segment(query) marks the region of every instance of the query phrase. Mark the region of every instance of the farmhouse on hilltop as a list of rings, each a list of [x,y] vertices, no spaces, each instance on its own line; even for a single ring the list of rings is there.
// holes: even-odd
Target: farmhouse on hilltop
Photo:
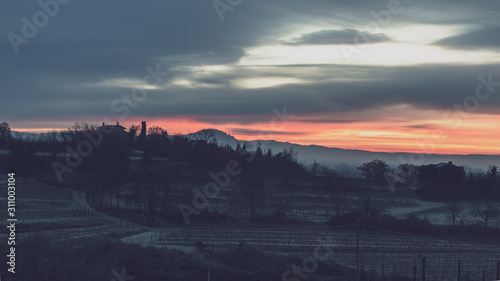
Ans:
[[[106,125],[104,121],[102,124],[103,125],[97,128],[97,129],[104,133],[109,134],[126,134],[125,129],[126,128],[120,125],[119,126],[119,122],[116,123],[116,125]]]

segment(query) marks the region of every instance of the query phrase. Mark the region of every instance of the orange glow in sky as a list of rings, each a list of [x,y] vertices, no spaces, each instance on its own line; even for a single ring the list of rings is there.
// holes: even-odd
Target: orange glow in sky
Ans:
[[[471,114],[465,118],[457,116],[451,116],[445,119],[442,112],[436,111],[424,111],[405,109],[405,115],[397,111],[402,108],[391,108],[393,112],[381,117],[372,121],[355,121],[346,119],[346,122],[328,122],[316,116],[298,116],[286,123],[282,122],[270,115],[260,118],[271,121],[246,124],[233,121],[222,122],[219,120],[244,120],[245,116],[230,116],[210,117],[219,122],[204,122],[192,120],[204,118],[173,117],[152,119],[148,117],[131,119],[119,123],[127,128],[133,124],[139,125],[141,120],[146,120],[148,126],[159,126],[167,130],[169,134],[184,134],[210,128],[217,129],[228,133],[240,140],[247,141],[260,139],[294,143],[305,145],[312,145],[383,152],[404,152],[434,154],[500,154],[500,147],[496,144],[500,138],[500,128],[497,115]],[[16,128],[14,124],[10,124],[13,130],[33,132],[48,131],[52,129],[45,128]],[[64,125],[54,129],[58,130],[67,128],[73,123],[60,123]]]

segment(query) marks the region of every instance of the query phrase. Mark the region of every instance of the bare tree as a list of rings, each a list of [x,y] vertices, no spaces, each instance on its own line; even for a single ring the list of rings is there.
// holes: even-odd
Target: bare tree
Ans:
[[[170,195],[170,191],[171,189],[169,185],[165,184],[162,187],[162,198],[160,209],[162,214],[165,216],[167,215],[169,207],[170,207],[169,203]]]
[[[139,183],[134,183],[132,186],[133,201],[134,209],[134,217],[137,217],[138,214],[141,210],[141,206],[143,194],[142,191],[143,190],[142,185],[138,184]]]
[[[158,204],[160,197],[162,184],[156,182],[152,182],[148,184],[146,184],[146,186],[147,206],[148,214],[148,220],[153,221],[155,221],[156,216],[156,212]]]
[[[75,122],[74,124],[69,127],[66,133],[62,136],[65,140],[73,143],[77,143],[79,141],[84,138],[83,131],[92,131],[97,129],[99,125],[83,122]]]
[[[128,138],[128,142],[132,144],[133,143],[135,142],[136,138],[137,135],[140,129],[140,126],[136,125],[132,125],[129,127]]]
[[[158,126],[152,126],[154,127],[149,127],[147,131],[148,133],[148,135],[168,135],[167,131],[162,128]]]
[[[289,211],[291,204],[291,199],[289,198],[282,198],[282,196],[275,194],[271,194],[269,202],[270,200],[271,211],[271,215],[273,218],[280,219],[285,219],[288,211]]]
[[[370,215],[371,211],[370,207],[371,199],[369,195],[367,198],[368,199],[363,200],[364,202],[364,206],[363,210],[365,217],[368,217]]]
[[[119,183],[114,186],[115,190],[115,194],[117,203],[117,209],[119,212],[120,208],[120,200],[121,184]]]
[[[129,128],[129,133],[134,134],[132,135],[137,135],[139,131],[139,129],[140,129],[142,128],[138,125],[131,125]]]
[[[488,226],[488,223],[497,218],[500,213],[500,209],[492,203],[484,203],[482,204],[478,203],[476,209],[477,213],[484,223],[484,230],[486,230]]]
[[[463,210],[463,206],[462,206],[456,202],[456,200],[451,201],[453,202],[449,202],[447,206],[449,217],[452,221],[452,226],[455,227],[457,218],[458,218]]]
[[[250,204],[251,219],[255,218],[256,213],[258,207],[259,199],[262,195],[262,191],[263,187],[260,185],[251,184],[247,188],[249,192],[248,197]]]

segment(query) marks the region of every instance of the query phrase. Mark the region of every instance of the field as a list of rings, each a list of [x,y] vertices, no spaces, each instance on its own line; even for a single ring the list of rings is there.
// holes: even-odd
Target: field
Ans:
[[[247,219],[252,216],[252,206],[254,210],[254,217],[278,217],[282,219],[306,221],[320,223],[324,223],[335,215],[357,211],[363,208],[366,200],[370,199],[370,208],[379,212],[392,208],[407,208],[419,206],[414,195],[406,192],[371,191],[357,192],[333,192],[312,188],[303,189],[303,186],[284,187],[278,184],[257,189],[253,195],[251,187],[242,187],[238,179],[230,182],[228,186],[220,190],[219,194],[214,198],[210,198],[208,206],[204,212],[227,216],[232,218]],[[193,186],[203,191],[203,185],[195,181],[184,180],[171,185],[165,190],[158,190],[157,196],[159,201],[156,207],[157,212],[164,212],[180,216],[178,206],[181,202],[192,206],[193,196]],[[120,210],[132,212],[135,207],[141,210],[148,210],[147,192],[138,193],[131,185],[125,185],[120,192],[121,201]],[[102,200],[106,207],[116,207],[116,199],[110,200],[110,192],[105,192]],[[92,202],[94,206],[99,205],[100,198],[97,194]]]
[[[431,280],[438,280],[443,277],[452,278],[457,274],[459,260],[461,264],[461,274],[472,280],[480,280],[484,272],[488,281],[495,277],[496,264],[500,259],[500,247],[473,243],[462,243],[429,239],[365,227],[361,227],[359,237],[359,261],[361,268],[380,274],[384,270],[386,274],[394,273],[411,277],[415,266],[419,275],[422,270],[422,259],[426,258],[426,267],[427,277]],[[278,228],[246,227],[222,227],[216,228],[210,227],[200,228],[192,227],[180,228],[152,234],[154,245],[177,246],[184,250],[204,246],[215,250],[227,247],[253,246],[265,250],[303,258],[314,257],[314,251],[318,246],[322,248],[321,255],[326,255],[325,247],[331,247],[332,251],[326,261],[318,262],[335,263],[347,267],[356,268],[356,248],[357,226],[321,227],[295,227],[290,226]]]
[[[457,276],[459,261],[462,280],[491,280],[496,277],[497,263],[500,259],[500,247],[486,244],[447,241],[425,238],[358,225],[334,226],[323,226],[313,223],[306,224],[292,223],[298,219],[317,222],[323,222],[336,213],[334,206],[342,206],[342,212],[358,209],[369,196],[378,210],[386,210],[402,216],[412,213],[436,212],[442,216],[443,204],[420,201],[394,193],[373,192],[369,193],[342,193],[332,194],[328,197],[313,193],[288,191],[285,195],[278,192],[262,192],[259,208],[260,214],[272,212],[275,203],[283,198],[289,199],[285,215],[292,220],[283,225],[272,227],[255,224],[248,224],[245,220],[239,219],[230,224],[215,224],[201,227],[196,225],[186,226],[174,225],[168,228],[148,227],[107,215],[91,207],[87,202],[86,194],[79,190],[54,186],[31,180],[17,178],[17,239],[21,245],[33,242],[57,241],[71,241],[76,244],[81,240],[99,236],[118,238],[125,242],[157,247],[175,248],[185,252],[202,251],[216,251],[233,247],[254,247],[265,251],[302,259],[313,258],[319,251],[323,254],[328,253],[328,260],[316,261],[319,267],[324,263],[332,263],[351,268],[356,268],[357,254],[360,268],[365,270],[373,277],[401,275],[410,277],[422,274],[424,257],[427,280],[450,280]],[[236,197],[228,190],[210,204],[209,210],[231,210],[227,199]],[[243,218],[249,216],[248,207],[240,196],[239,215]],[[6,196],[0,193],[0,201],[5,206]],[[6,208],[0,211],[6,217]],[[359,249],[356,243],[359,232]],[[128,195],[125,188],[122,195]],[[184,193],[178,192],[179,199]],[[0,181],[6,181],[4,176]]]
[[[387,213],[396,217],[403,218],[411,214],[413,214],[421,218],[425,218],[434,225],[449,225],[452,223],[450,213],[450,208],[448,204],[441,202],[432,202],[420,200],[414,200],[414,206],[406,206],[394,207],[387,209]],[[459,213],[457,215],[456,221],[458,224],[461,220],[465,225],[482,225],[482,221],[476,212],[477,204],[472,202],[467,203],[459,203],[460,205]],[[500,227],[500,220],[492,220],[489,224],[497,228]],[[500,203],[493,203],[498,208],[500,208]]]
[[[53,186],[34,181],[16,177],[16,219],[16,234],[17,244],[23,245],[24,243],[36,241],[51,241],[74,240],[88,238],[97,235],[107,235],[126,236],[139,232],[139,226],[129,222],[110,217],[93,209],[87,204],[84,193],[80,191]],[[6,199],[7,192],[3,192],[0,196],[0,204],[7,206]],[[3,217],[7,217],[7,207],[0,210]],[[2,176],[0,182],[6,183],[6,177]]]

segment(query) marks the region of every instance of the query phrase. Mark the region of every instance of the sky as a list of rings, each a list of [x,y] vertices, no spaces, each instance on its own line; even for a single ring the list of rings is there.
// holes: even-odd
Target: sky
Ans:
[[[271,139],[301,144],[377,151],[455,154],[500,154],[500,115],[500,1],[430,0],[373,0],[367,1],[327,0],[200,0],[86,1],[66,0],[10,1],[0,3],[1,33],[4,37],[0,44],[0,122],[6,121],[13,130],[35,132],[64,129],[78,121],[98,124],[119,122],[126,127],[146,121],[149,126],[161,126],[171,134],[193,132],[207,128],[220,129],[242,140]]]

